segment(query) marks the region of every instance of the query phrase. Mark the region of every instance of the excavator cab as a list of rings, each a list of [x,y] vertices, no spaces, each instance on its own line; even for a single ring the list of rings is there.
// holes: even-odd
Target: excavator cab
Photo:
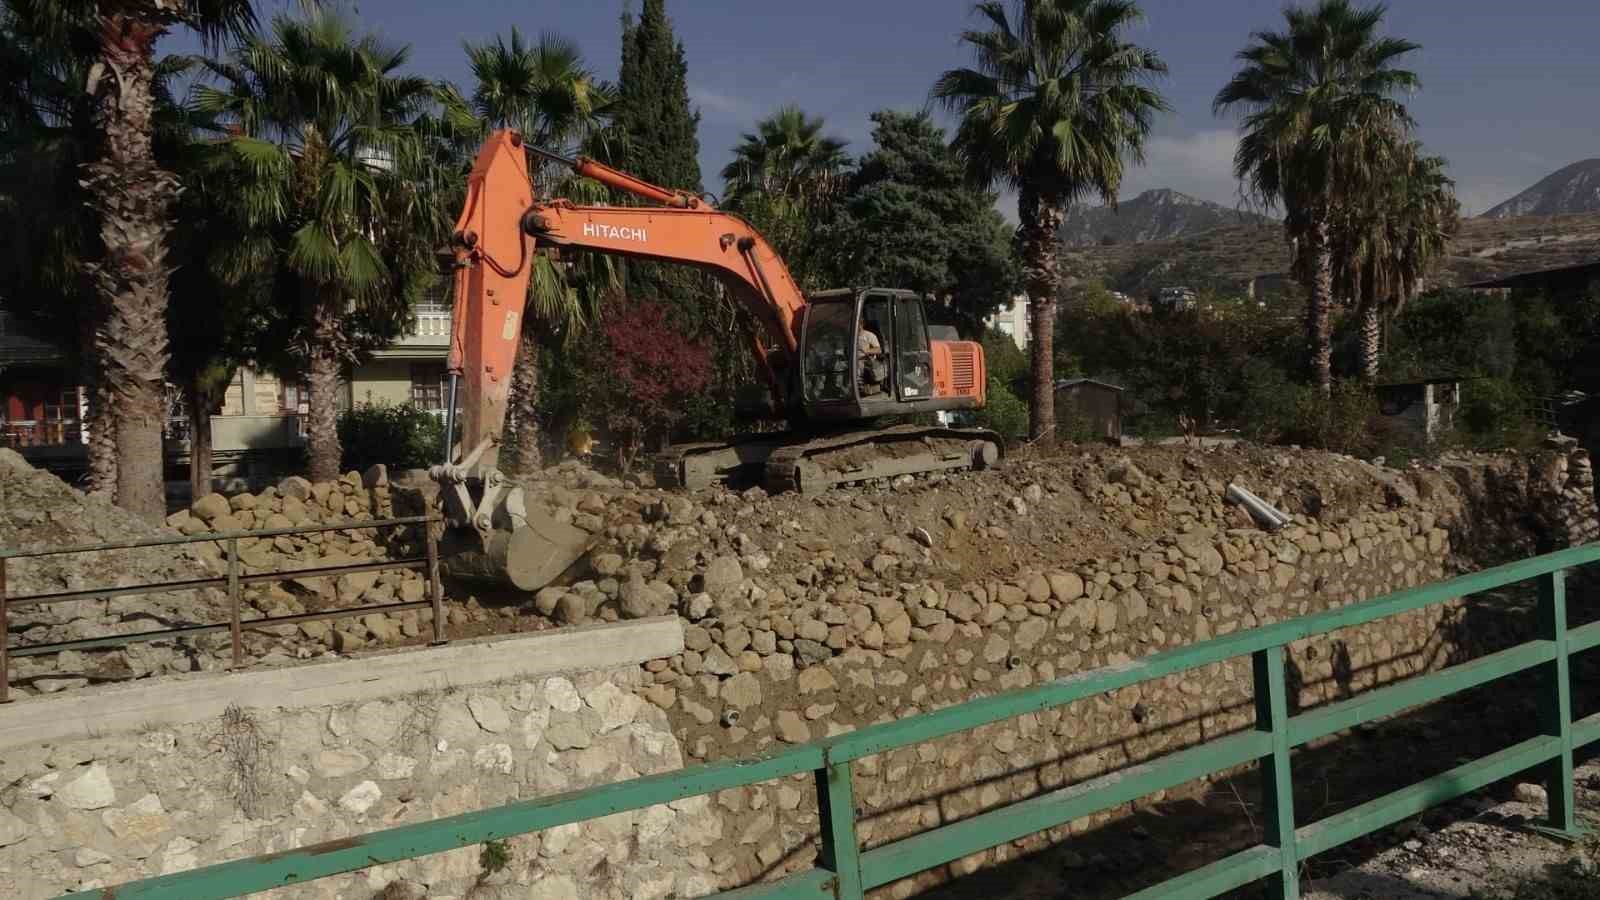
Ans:
[[[802,398],[808,418],[847,420],[922,411],[935,401],[929,333],[922,297],[911,292],[885,289],[827,291],[809,296],[802,334]]]

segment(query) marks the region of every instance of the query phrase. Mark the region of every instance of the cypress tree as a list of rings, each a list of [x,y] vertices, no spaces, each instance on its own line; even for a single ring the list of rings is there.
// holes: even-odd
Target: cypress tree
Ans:
[[[687,87],[687,70],[682,43],[677,40],[665,12],[665,0],[645,0],[638,21],[625,14],[618,91],[618,111],[613,122],[617,133],[613,152],[624,170],[649,182],[670,188],[698,192],[703,189],[698,159],[698,114],[690,106]],[[628,267],[627,283],[630,294],[640,299],[663,301],[692,333],[700,331],[705,321],[705,295],[710,291],[705,279],[681,266],[635,263]],[[637,198],[621,196],[618,202],[635,203]]]
[[[682,43],[676,38],[665,10],[665,0],[644,0],[638,20],[624,13],[617,110],[605,152],[625,171],[660,186],[699,193],[703,190],[699,161],[698,114],[691,106],[687,86],[687,67]],[[688,338],[711,343],[714,375],[709,389],[691,405],[680,424],[678,437],[709,437],[731,431],[734,386],[754,380],[753,364],[741,335],[752,324],[734,302],[718,294],[709,277],[682,265],[636,262],[627,265],[627,301],[655,301],[667,308]],[[617,202],[635,203],[635,197],[616,197]]]
[[[690,107],[687,85],[687,69],[682,43],[677,40],[665,12],[665,0],[644,0],[642,12],[636,23],[625,18],[619,84],[619,113],[615,119],[624,137],[621,151],[629,172],[646,180],[667,187],[698,192],[702,190],[697,129],[700,115]]]

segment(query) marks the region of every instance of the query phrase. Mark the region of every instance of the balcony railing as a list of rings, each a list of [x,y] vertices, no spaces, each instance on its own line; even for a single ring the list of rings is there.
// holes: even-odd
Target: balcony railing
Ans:
[[[13,449],[40,447],[54,447],[74,445],[82,442],[80,427],[78,422],[43,422],[27,420],[0,422],[0,445]]]

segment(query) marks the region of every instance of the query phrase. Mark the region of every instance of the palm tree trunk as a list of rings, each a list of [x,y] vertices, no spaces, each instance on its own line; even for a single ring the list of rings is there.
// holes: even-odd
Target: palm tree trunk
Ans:
[[[1019,196],[1019,236],[1022,246],[1023,281],[1028,297],[1030,328],[1029,343],[1031,360],[1030,441],[1053,440],[1056,429],[1053,359],[1053,335],[1060,278],[1056,242],[1064,211],[1058,198],[1042,196],[1025,186]]]
[[[1381,325],[1378,304],[1373,298],[1365,298],[1360,310],[1361,321],[1360,348],[1360,366],[1363,380],[1370,385],[1377,381],[1381,357]]]
[[[1308,229],[1306,251],[1308,255],[1308,264],[1305,274],[1308,280],[1306,287],[1308,296],[1306,325],[1307,345],[1312,374],[1319,389],[1324,397],[1330,396],[1332,383],[1331,366],[1331,332],[1330,317],[1333,300],[1332,256],[1328,221],[1323,217],[1313,221]]]
[[[211,420],[215,397],[200,384],[200,378],[197,374],[188,384],[185,391],[190,437],[190,480],[192,501],[212,493],[213,463],[213,446],[211,430]]]
[[[539,395],[539,362],[542,331],[535,323],[537,317],[528,317],[515,361],[503,430],[504,439],[499,457],[499,468],[512,478],[535,475],[542,466],[537,410]]]
[[[105,68],[96,84],[98,105],[96,115],[105,140],[103,157],[86,166],[86,186],[99,219],[106,257],[94,269],[107,316],[97,344],[106,380],[114,398],[118,505],[150,521],[160,521],[165,515],[162,434],[165,416],[164,376],[167,360],[166,311],[169,273],[166,256],[170,209],[179,188],[176,178],[159,167],[152,152],[153,47],[163,28],[123,15],[102,17],[98,64]]]
[[[114,417],[115,403],[107,382],[98,350],[100,316],[97,302],[90,302],[80,321],[80,346],[81,375],[87,399],[82,428],[86,437],[87,461],[86,491],[114,501],[117,476],[115,425]]]
[[[307,437],[310,479],[315,482],[336,480],[339,476],[342,450],[337,428],[337,396],[340,368],[338,349],[337,301],[321,297],[314,315],[308,362],[308,408]]]

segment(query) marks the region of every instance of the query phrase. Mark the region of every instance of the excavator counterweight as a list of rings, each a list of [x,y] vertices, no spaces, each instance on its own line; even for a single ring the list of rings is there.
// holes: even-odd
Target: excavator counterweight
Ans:
[[[449,422],[453,418],[460,387],[461,439],[430,472],[441,485],[449,523],[470,536],[449,567],[454,574],[487,578],[531,591],[559,577],[590,545],[588,533],[527,505],[521,490],[496,467],[496,456],[527,295],[530,256],[541,248],[562,248],[690,266],[716,277],[750,315],[749,345],[776,409],[788,420],[790,430],[672,447],[656,460],[658,482],[692,489],[728,481],[757,481],[772,491],[816,492],[837,485],[936,471],[987,468],[1004,452],[1001,438],[987,430],[905,424],[883,427],[882,419],[983,408],[987,378],[981,346],[929,323],[923,297],[907,291],[871,288],[802,294],[779,253],[748,222],[695,195],[651,184],[590,159],[531,149],[546,160],[637,198],[646,205],[587,205],[536,196],[523,142],[514,131],[498,131],[486,141],[469,178],[467,199],[455,233],[456,293],[449,364]]]

